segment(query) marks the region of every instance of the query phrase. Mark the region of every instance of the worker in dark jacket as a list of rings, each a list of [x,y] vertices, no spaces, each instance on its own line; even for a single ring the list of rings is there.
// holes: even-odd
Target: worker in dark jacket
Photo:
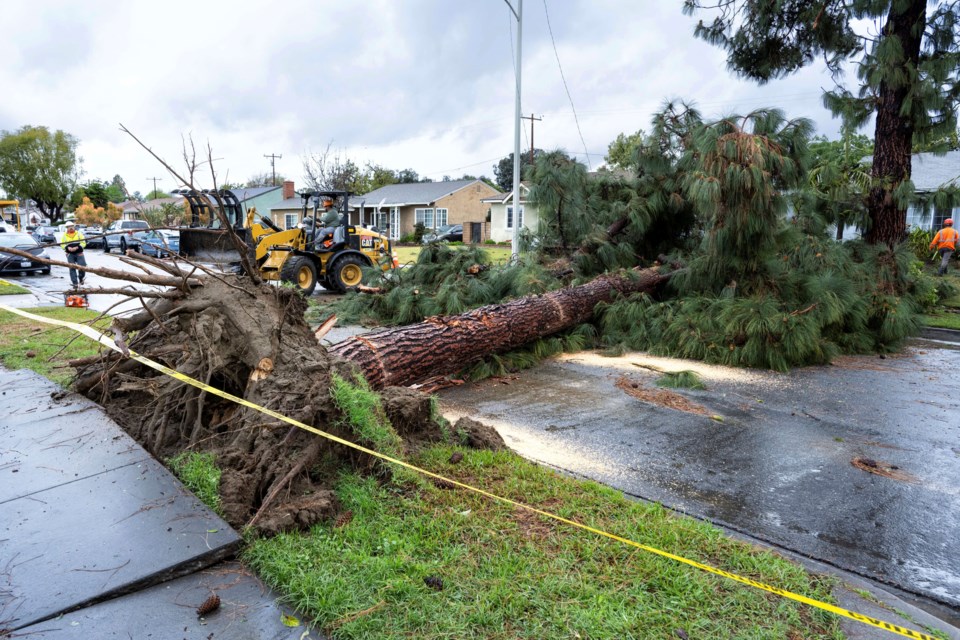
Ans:
[[[946,274],[950,258],[956,249],[956,244],[960,237],[960,233],[953,228],[953,222],[952,218],[947,218],[944,222],[944,226],[934,237],[930,244],[929,249],[935,248],[940,251],[942,260],[937,275],[942,276]]]
[[[78,230],[73,222],[67,222],[65,226],[65,233],[61,235],[60,244],[66,253],[68,263],[87,267],[84,255],[84,248],[86,244],[83,234]],[[73,287],[83,286],[86,272],[72,267],[69,270],[70,279]]]

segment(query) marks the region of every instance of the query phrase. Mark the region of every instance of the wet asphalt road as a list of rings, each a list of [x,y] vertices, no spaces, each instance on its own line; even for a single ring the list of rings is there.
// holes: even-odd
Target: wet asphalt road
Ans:
[[[631,495],[655,501],[778,546],[945,604],[960,616],[960,345],[917,339],[904,354],[881,359],[876,356],[840,359],[836,366],[807,368],[786,374],[741,370],[632,354],[610,359],[589,353],[564,356],[507,380],[488,380],[440,392],[445,416],[469,415],[496,426],[510,447],[531,459],[613,486]],[[614,385],[621,376],[652,386],[658,374],[633,364],[651,364],[667,370],[698,370],[708,390],[682,392],[724,421],[640,402]],[[855,458],[867,458],[896,477],[877,476],[851,464]]]

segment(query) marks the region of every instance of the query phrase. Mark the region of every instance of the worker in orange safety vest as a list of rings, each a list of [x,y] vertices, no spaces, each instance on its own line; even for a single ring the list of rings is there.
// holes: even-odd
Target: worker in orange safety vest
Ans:
[[[930,244],[929,248],[933,249],[936,245],[936,249],[940,251],[942,259],[937,275],[942,276],[946,274],[948,267],[949,260],[956,248],[956,244],[960,237],[960,233],[952,227],[953,223],[952,218],[947,218],[944,222],[944,228],[937,232]]]

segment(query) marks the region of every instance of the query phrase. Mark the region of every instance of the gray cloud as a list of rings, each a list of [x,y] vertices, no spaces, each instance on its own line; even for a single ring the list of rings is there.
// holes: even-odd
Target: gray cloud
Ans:
[[[119,172],[133,188],[146,192],[152,185],[143,179],[161,168],[116,127],[121,121],[171,161],[179,157],[181,134],[192,134],[199,145],[212,144],[220,173],[240,181],[269,167],[263,153],[283,153],[277,170],[300,179],[300,155],[331,143],[352,157],[396,168],[412,167],[421,173],[491,173],[491,164],[512,150],[514,92],[510,11],[502,0],[372,0],[365,2],[190,2],[174,0],[163,5],[140,0],[87,2],[7,0],[4,4],[6,24],[20,25],[8,35],[0,83],[11,98],[0,105],[0,128],[11,129],[29,123],[64,129],[80,138],[88,177],[107,179]],[[536,130],[537,146],[584,153],[557,63],[558,55],[594,167],[616,134],[649,127],[650,116],[665,98],[684,97],[697,101],[705,113],[717,115],[771,105],[815,119],[821,132],[834,133],[837,127],[820,104],[820,88],[831,83],[817,67],[762,88],[729,76],[722,52],[692,38],[694,20],[681,14],[679,2],[623,2],[612,0],[547,0],[557,53],[551,44],[543,1],[527,0],[524,10],[523,111],[545,115]]]

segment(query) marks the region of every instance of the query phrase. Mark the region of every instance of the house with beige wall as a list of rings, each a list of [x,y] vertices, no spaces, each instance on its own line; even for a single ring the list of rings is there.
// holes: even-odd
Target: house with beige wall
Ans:
[[[444,225],[459,224],[464,225],[464,241],[481,241],[484,237],[489,206],[483,199],[499,195],[499,191],[481,180],[451,181],[410,183],[388,185],[363,195],[351,197],[350,202],[354,217],[351,221],[364,223],[384,231],[389,230],[389,237],[394,240],[413,233],[415,224],[421,221],[427,229],[436,229]]]

